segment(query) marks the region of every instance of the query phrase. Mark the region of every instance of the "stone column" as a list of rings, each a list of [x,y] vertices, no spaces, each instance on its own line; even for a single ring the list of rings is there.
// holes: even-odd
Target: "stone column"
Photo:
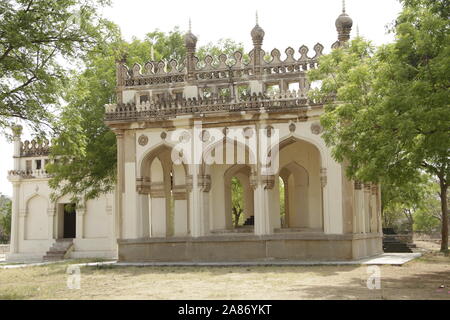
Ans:
[[[327,188],[328,182],[327,169],[322,167],[320,170],[320,178],[322,197],[322,213],[323,221],[322,221],[324,233],[330,233],[330,213],[328,209],[329,209],[329,197],[328,186]]]
[[[56,209],[55,207],[52,207],[47,210],[48,218],[48,239],[51,240],[56,238],[54,231],[54,223],[55,219]]]
[[[151,199],[151,237],[167,237],[167,226],[166,201],[166,195],[164,182],[152,182],[151,185],[150,195]]]
[[[116,137],[117,141],[117,178],[115,194],[115,212],[116,210],[115,219],[115,234],[117,239],[122,239],[122,228],[123,206],[122,208],[124,185],[124,134],[123,130],[115,130]]]
[[[363,201],[363,197],[362,186],[360,181],[355,181],[354,184],[354,203],[355,217],[354,232],[357,233],[363,233],[364,231],[364,216]]]
[[[84,237],[84,217],[86,210],[85,204],[84,206],[78,207],[77,206],[76,213],[76,239],[79,240],[83,239]]]
[[[22,126],[18,125],[16,125],[12,127],[13,137],[14,149],[13,153],[14,163],[14,170],[16,170],[16,171],[21,169],[20,167],[21,147],[21,142]]]
[[[275,183],[273,175],[267,176],[260,176],[252,175],[251,180],[251,184],[253,188],[254,192],[254,198],[255,220],[254,233],[257,235],[266,235],[270,234],[274,231],[271,226],[270,211],[270,207],[269,200],[270,196],[269,192],[273,189]]]
[[[186,186],[175,186],[173,190],[172,189],[172,193],[174,200],[174,236],[187,236],[188,232],[188,212],[187,195],[187,191]]]
[[[209,194],[211,187],[211,175],[198,175],[199,198],[200,211],[201,213],[200,220],[201,236],[207,235],[210,231],[209,202]]]
[[[364,213],[365,227],[364,229],[365,233],[370,233],[371,226],[370,211],[370,199],[371,187],[370,183],[365,183],[364,186]]]
[[[203,175],[199,174],[199,165],[190,165],[190,173],[186,179],[187,190],[189,191],[188,195],[189,199],[189,226],[191,237],[199,237],[209,233],[209,193],[211,185],[211,179],[210,175]]]
[[[17,243],[17,247],[16,252],[19,252],[20,248],[20,242],[23,242],[21,241],[26,240],[26,221],[27,215],[28,213],[26,208],[21,208],[19,212],[19,220],[17,233],[18,235]]]
[[[10,251],[10,253],[19,253],[19,224],[20,216],[19,218],[20,198],[20,181],[13,181],[13,192],[12,207],[11,228]]]
[[[376,184],[372,184],[371,189],[371,209],[372,214],[371,221],[371,231],[374,233],[379,231],[378,228],[378,216],[377,197],[377,193],[378,187]]]

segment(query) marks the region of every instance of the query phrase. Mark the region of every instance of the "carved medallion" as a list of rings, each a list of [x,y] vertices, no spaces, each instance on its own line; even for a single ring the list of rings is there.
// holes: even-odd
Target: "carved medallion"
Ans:
[[[167,137],[167,133],[164,131],[163,131],[160,136],[162,140],[165,140]]]
[[[246,139],[250,139],[253,135],[254,133],[252,128],[251,127],[247,127],[243,129],[243,135]]]
[[[311,124],[311,132],[316,135],[318,135],[322,133],[323,132],[323,128],[320,124],[319,122],[315,122]]]
[[[145,135],[141,135],[138,139],[138,141],[139,145],[143,146],[147,145],[149,140],[147,136]]]
[[[209,132],[210,131],[204,130],[200,133],[199,139],[200,138],[202,142],[207,142],[209,141],[211,136]]]
[[[296,127],[295,123],[291,123],[289,126],[289,131],[291,132],[295,132],[296,128]]]

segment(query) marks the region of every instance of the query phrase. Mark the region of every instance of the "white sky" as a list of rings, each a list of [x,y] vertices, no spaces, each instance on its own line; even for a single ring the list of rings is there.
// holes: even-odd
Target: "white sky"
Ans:
[[[181,30],[187,30],[190,17],[192,21],[192,32],[198,36],[198,47],[211,42],[215,42],[222,38],[230,38],[238,42],[242,42],[246,51],[250,50],[252,46],[250,32],[255,24],[255,12],[258,11],[259,19],[259,24],[265,31],[263,49],[267,51],[277,48],[283,53],[286,48],[290,46],[297,50],[303,44],[308,45],[311,54],[313,45],[318,42],[322,43],[325,47],[324,53],[329,52],[331,44],[337,40],[337,35],[334,24],[337,17],[342,12],[342,0],[316,0],[312,1],[298,0],[285,0],[281,2],[262,0],[229,0],[225,1],[209,0],[180,0],[160,1],[138,0],[113,0],[113,6],[103,10],[104,16],[119,25],[126,40],[130,40],[134,36],[142,39],[145,34],[157,28],[163,31],[170,31],[175,26],[179,26]],[[386,25],[393,21],[401,9],[400,3],[396,0],[346,0],[346,11],[354,21],[352,36],[356,36],[356,25],[361,35],[379,45],[393,40],[392,34],[386,34]],[[13,169],[13,161],[12,156],[13,146],[5,141],[4,137],[0,136],[0,193],[12,196],[12,187],[6,178],[8,170]],[[24,135],[23,139],[30,139],[29,135]]]

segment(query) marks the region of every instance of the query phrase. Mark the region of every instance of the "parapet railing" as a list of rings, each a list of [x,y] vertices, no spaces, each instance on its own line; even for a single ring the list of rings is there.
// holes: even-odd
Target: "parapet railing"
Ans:
[[[310,100],[300,91],[288,91],[281,93],[277,93],[270,95],[256,94],[242,97],[238,100],[231,97],[221,97],[205,98],[152,100],[141,103],[115,104],[109,104],[105,106],[105,121],[123,120],[152,119],[156,120],[160,119],[171,118],[182,115],[195,115],[219,112],[268,111],[268,112],[287,111],[295,109],[301,109],[304,111],[311,107],[318,107],[323,106],[321,102]]]
[[[8,171],[8,176],[18,176],[22,178],[28,179],[37,178],[47,178],[50,176],[46,170],[44,169],[36,169],[32,170],[12,170]]]
[[[319,58],[323,53],[324,46],[318,42],[313,48],[315,52],[313,57],[308,56],[309,48],[303,45],[299,49],[300,57],[296,58],[294,49],[290,47],[285,50],[285,57],[281,58],[281,52],[277,49],[273,49],[265,59],[265,52],[261,49],[260,61],[255,62],[255,58],[254,50],[249,52],[247,62],[242,52],[238,51],[231,56],[221,54],[216,58],[209,55],[205,57],[201,62],[196,56],[193,62],[194,68],[193,72],[193,77],[196,81],[226,79],[232,78],[237,81],[240,79],[244,80],[256,74],[256,68],[264,76],[276,76],[280,74],[300,73],[317,67]],[[186,82],[187,76],[186,60],[182,62],[171,60],[169,62],[161,61],[157,62],[149,61],[142,67],[139,63],[134,64],[131,69],[123,63],[120,67],[119,76],[121,79],[118,85],[127,86],[158,85]]]
[[[39,141],[35,140],[30,141],[27,140],[21,143],[21,156],[23,157],[44,156],[48,155],[50,151],[50,144],[48,140]]]

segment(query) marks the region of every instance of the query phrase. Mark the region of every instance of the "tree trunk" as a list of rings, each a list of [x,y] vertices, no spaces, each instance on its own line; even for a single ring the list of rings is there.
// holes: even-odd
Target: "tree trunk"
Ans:
[[[441,243],[441,252],[445,252],[448,251],[448,213],[447,192],[448,186],[443,179],[440,178],[440,198],[441,202],[442,220],[442,225],[441,234],[442,238]]]

